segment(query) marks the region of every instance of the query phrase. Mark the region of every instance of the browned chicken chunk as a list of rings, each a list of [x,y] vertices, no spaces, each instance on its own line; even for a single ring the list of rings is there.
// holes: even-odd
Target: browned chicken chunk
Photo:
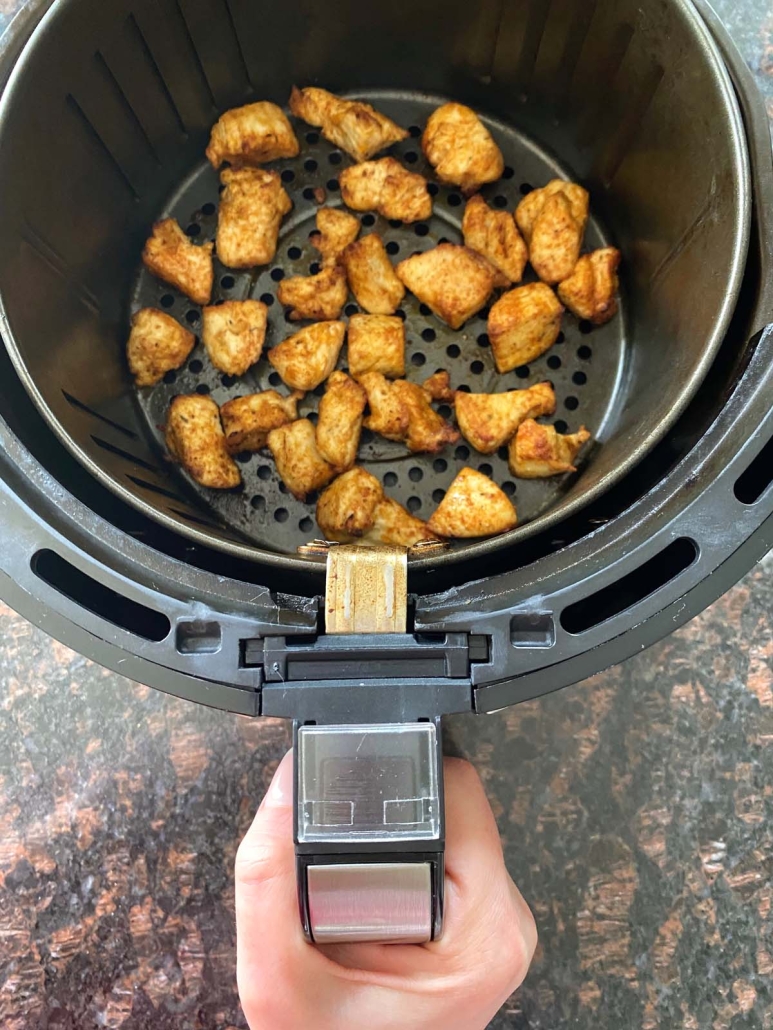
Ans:
[[[281,108],[271,102],[258,102],[226,111],[213,126],[206,155],[216,170],[224,161],[236,166],[245,165],[256,165],[282,158],[295,158],[299,153],[299,144],[291,125]]]
[[[327,140],[345,151],[358,161],[364,161],[396,142],[407,138],[408,132],[367,103],[341,98],[323,89],[312,87],[301,89],[293,87],[290,99],[290,109],[293,114],[312,125],[321,128],[322,133]]]
[[[336,365],[346,335],[346,324],[338,321],[326,321],[312,324],[283,341],[268,352],[268,360],[289,387],[306,392],[313,390],[329,377]]]
[[[275,172],[257,168],[245,167],[236,169],[227,168],[220,174],[221,182],[226,186],[220,201],[217,234],[217,254],[222,263],[233,268],[245,268],[269,263],[275,256],[281,219],[292,209],[292,202],[284,189],[279,175]]]
[[[381,237],[374,233],[366,236],[348,246],[343,253],[342,260],[350,287],[359,305],[371,314],[392,315],[397,309],[405,293],[404,287],[396,274],[387,254]]]
[[[458,431],[431,407],[432,394],[429,390],[417,384],[401,379],[391,382],[378,372],[370,372],[360,376],[360,382],[367,394],[370,414],[365,421],[365,427],[391,440],[405,441],[410,451],[417,453],[437,453],[448,444],[457,442],[460,438]]]
[[[271,431],[268,436],[268,445],[274,458],[279,476],[297,500],[304,500],[308,494],[325,486],[336,476],[336,470],[323,459],[316,446],[315,426],[307,419],[301,419],[282,426]]]
[[[455,478],[435,512],[427,523],[431,531],[443,537],[462,538],[471,538],[491,536],[513,529],[517,524],[516,510],[509,498],[488,476],[470,468],[463,468]]]
[[[142,256],[144,264],[152,274],[177,288],[197,304],[207,304],[211,296],[214,275],[212,253],[214,245],[210,242],[199,246],[193,243],[174,219],[169,218],[154,224],[152,236],[146,242]]]
[[[339,317],[348,297],[346,272],[338,265],[322,269],[317,275],[291,277],[280,282],[277,294],[280,303],[292,309],[289,317],[293,320],[334,320]]]
[[[317,505],[317,521],[327,539],[343,543],[354,543],[390,545],[410,547],[419,542],[437,540],[436,536],[428,530],[425,523],[411,515],[397,502],[386,497],[380,481],[361,467],[355,467],[341,476],[321,495]]]
[[[220,412],[228,451],[233,454],[245,451],[258,451],[266,445],[268,433],[298,418],[297,405],[304,395],[300,391],[293,392],[289,397],[284,397],[274,390],[268,390],[255,394],[235,398],[227,402],[221,407]]]
[[[349,371],[353,377],[358,378],[366,372],[378,372],[389,378],[397,378],[405,375],[405,330],[403,320],[397,316],[383,315],[355,314],[349,320],[347,343]]]
[[[435,373],[422,383],[422,389],[427,393],[431,400],[438,402],[442,402],[453,403],[455,396],[455,392],[450,385],[450,376],[447,371],[442,370]]]
[[[321,254],[323,268],[328,268],[339,264],[343,253],[347,246],[356,240],[361,226],[359,220],[353,215],[338,208],[323,207],[317,211],[316,218],[317,232],[311,236],[311,243]]]
[[[245,300],[241,301],[227,301],[219,305],[204,307],[203,312],[202,339],[212,364],[222,372],[236,376],[243,375],[260,357],[265,339],[267,323],[267,306],[260,301]]]
[[[367,397],[365,390],[345,373],[341,371],[334,371],[328,379],[325,393],[320,402],[316,435],[317,447],[323,458],[339,472],[345,471],[354,465],[357,455]]]
[[[514,390],[496,394],[481,394],[457,392],[455,400],[456,417],[463,436],[477,451],[486,454],[493,453],[510,440],[524,420],[554,413],[556,405],[555,393],[549,383],[542,383],[528,389]]]
[[[197,394],[174,397],[168,412],[165,436],[168,448],[173,457],[177,459],[196,482],[205,487],[216,489],[229,489],[238,486],[242,480],[239,469],[228,452],[217,405],[210,397]]]
[[[621,259],[620,251],[613,247],[605,247],[580,258],[571,276],[559,284],[558,291],[559,297],[569,310],[579,318],[588,320],[597,325],[605,324],[615,315],[618,309],[616,294],[619,288],[619,281],[617,272]]]
[[[516,477],[531,479],[536,478],[544,478],[569,472],[575,472],[574,461],[582,446],[592,437],[584,426],[575,434],[560,434],[553,426],[540,424],[530,419],[522,423],[509,447],[509,468]]]
[[[413,256],[401,262],[396,269],[397,275],[408,289],[422,302],[428,305],[436,315],[454,329],[458,329],[485,305],[494,287],[495,270],[487,260],[466,247],[446,243],[424,253]]]
[[[555,284],[569,277],[577,264],[589,214],[589,196],[586,190],[577,184],[560,180],[554,180],[542,189],[533,190],[520,203],[515,213],[516,222],[528,244],[530,261],[536,273],[544,282]]]
[[[364,423],[366,428],[393,441],[404,441],[408,433],[409,411],[399,394],[391,388],[393,384],[380,373],[375,371],[365,373],[359,377],[359,382],[366,391],[370,413]]]
[[[483,184],[495,181],[503,175],[504,161],[501,151],[473,109],[457,103],[448,103],[435,110],[428,120],[422,139],[424,153],[441,181],[461,187],[466,196],[472,194]]]
[[[543,354],[554,344],[559,334],[564,309],[553,291],[543,283],[533,283],[512,290],[505,294],[492,306],[488,322],[488,333],[497,370],[504,373],[526,364]]]
[[[513,215],[506,211],[497,211],[489,207],[480,195],[476,194],[466,204],[462,227],[465,245],[485,257],[498,271],[495,286],[508,286],[521,281],[528,258],[528,249],[518,230]]]
[[[127,344],[127,356],[129,367],[138,387],[152,386],[159,382],[167,372],[178,368],[184,363],[195,344],[195,337],[172,317],[155,309],[146,308],[137,312],[132,318],[130,335]]]
[[[343,200],[348,207],[358,211],[375,211],[389,219],[395,219],[408,223],[428,219],[432,213],[432,199],[424,176],[407,171],[395,158],[387,157],[376,161],[369,161],[344,169],[339,177]]]

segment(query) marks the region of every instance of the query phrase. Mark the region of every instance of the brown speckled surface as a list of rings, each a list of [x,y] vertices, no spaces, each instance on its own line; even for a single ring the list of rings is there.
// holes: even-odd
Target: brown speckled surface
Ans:
[[[538,957],[524,987],[503,1009],[491,1027],[592,1030],[750,1030],[773,1027],[773,564],[769,559],[706,613],[651,651],[582,684],[489,718],[452,720],[452,734],[479,766],[501,827],[510,868],[533,907],[542,933]],[[252,721],[192,706],[120,679],[47,638],[8,609],[0,612],[0,1029],[222,1030],[245,1026],[235,993],[232,867],[236,846],[289,740],[287,725],[273,721]],[[773,118],[773,17],[767,0],[722,0],[716,5],[755,72]],[[0,0],[0,30],[17,3]]]

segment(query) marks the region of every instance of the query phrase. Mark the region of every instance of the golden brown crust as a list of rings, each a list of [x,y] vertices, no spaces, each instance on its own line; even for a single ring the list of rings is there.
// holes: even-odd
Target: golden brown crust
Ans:
[[[367,397],[364,389],[344,372],[335,370],[328,379],[325,393],[320,402],[316,435],[317,447],[323,458],[339,472],[345,471],[353,466],[356,460]]]
[[[235,169],[225,168],[220,177],[225,187],[221,197],[218,219],[217,238],[217,254],[222,263],[233,268],[245,268],[269,263],[275,257],[281,220],[292,208],[292,203],[281,182],[280,176],[275,172],[253,167]]]
[[[463,468],[453,481],[445,496],[428,522],[431,531],[443,537],[460,538],[475,538],[495,535],[513,529],[517,524],[517,515],[513,504],[502,490],[484,474],[470,468]]]
[[[405,294],[405,290],[392,265],[387,254],[381,237],[374,233],[366,236],[347,246],[342,255],[341,260],[348,278],[349,285],[359,305],[371,314],[392,315],[397,309]]]
[[[225,403],[220,410],[221,419],[226,439],[226,445],[229,453],[233,454],[245,451],[256,451],[262,449],[266,444],[269,432],[297,419],[297,405],[303,394],[297,391],[287,397],[283,397],[276,390],[268,390],[255,394],[235,398]]]
[[[370,414],[364,423],[365,427],[391,440],[404,441],[413,453],[437,453],[448,444],[457,442],[460,438],[458,431],[431,407],[432,394],[431,389],[438,384],[438,376],[432,377],[432,387],[428,389],[403,379],[390,381],[378,372],[369,372],[361,376],[359,380],[367,394]]]
[[[444,370],[439,370],[422,383],[422,388],[427,394],[432,401],[448,403],[453,403],[455,396],[455,392],[450,385],[450,376],[448,372]]]
[[[399,394],[392,389],[392,382],[378,372],[367,372],[359,377],[360,384],[366,391],[370,413],[364,422],[366,428],[393,441],[404,441],[408,433],[409,411]]]
[[[321,254],[323,268],[331,267],[340,263],[341,256],[348,245],[354,242],[359,234],[361,226],[358,218],[338,208],[323,207],[317,211],[316,218],[317,232],[310,237],[311,243]]]
[[[463,436],[477,451],[486,454],[494,453],[512,438],[524,420],[554,414],[556,403],[554,390],[549,383],[542,383],[528,389],[516,390],[495,394],[456,393],[455,406],[457,420]]]
[[[523,199],[516,210],[515,219],[528,244],[530,261],[537,275],[546,283],[555,284],[570,276],[578,260],[589,213],[589,196],[586,190],[577,184],[560,180],[554,180],[542,189],[534,190]]]
[[[268,360],[289,387],[306,392],[313,390],[329,377],[336,365],[346,334],[346,324],[338,321],[327,321],[311,324],[268,351]]]
[[[154,224],[152,234],[146,242],[142,256],[143,262],[150,272],[178,289],[197,304],[207,304],[211,296],[214,275],[212,253],[214,245],[210,242],[199,246],[193,243],[182,230],[176,220],[168,218]]]
[[[489,207],[480,195],[476,194],[467,201],[462,226],[465,245],[487,259],[499,271],[494,285],[505,287],[521,281],[528,258],[528,249],[517,227],[513,215],[506,211],[496,211]]]
[[[206,156],[216,170],[225,161],[235,166],[259,164],[283,158],[295,158],[299,153],[299,144],[291,125],[281,108],[270,102],[262,101],[225,111],[212,128]]]
[[[179,368],[186,360],[195,344],[195,336],[170,316],[154,309],[146,308],[137,312],[132,318],[130,335],[127,344],[127,358],[130,370],[138,387],[152,386],[159,382],[167,372]]]
[[[321,457],[316,445],[315,428],[308,419],[301,419],[276,428],[269,433],[267,442],[274,458],[278,474],[293,495],[299,500],[304,500],[308,494],[325,486],[336,476],[336,470]]]
[[[446,243],[400,262],[396,269],[397,275],[407,288],[453,329],[458,329],[485,305],[494,287],[496,272],[487,260],[468,248]]]
[[[338,478],[321,496],[317,505],[317,521],[327,539],[343,543],[361,543],[375,545],[392,545],[410,547],[419,542],[437,540],[436,536],[428,530],[425,523],[411,515],[397,502],[385,496],[380,481],[361,467],[355,467]]]
[[[370,105],[364,102],[347,100],[320,88],[310,87],[299,89],[293,86],[289,104],[292,114],[319,128],[327,140],[345,151],[358,161],[363,161],[396,142],[406,139],[409,133]]]
[[[457,103],[448,103],[435,110],[428,120],[422,139],[424,153],[441,181],[461,187],[466,195],[472,194],[483,184],[495,181],[503,175],[504,161],[501,151],[473,109]]]
[[[228,453],[217,404],[209,397],[197,394],[174,397],[168,412],[165,435],[168,448],[173,457],[177,459],[196,482],[205,487],[216,489],[229,489],[240,485],[241,477],[238,467]]]
[[[424,176],[407,171],[395,158],[387,157],[376,161],[369,161],[344,169],[339,177],[343,201],[348,207],[358,211],[376,211],[384,217],[409,223],[428,219],[432,213],[432,199]]]
[[[540,424],[530,419],[522,423],[509,448],[509,466],[512,473],[519,478],[543,478],[575,471],[574,461],[581,447],[592,437],[584,426],[575,434],[559,434],[553,426]]]
[[[202,340],[212,364],[222,372],[236,376],[243,375],[260,357],[265,339],[267,323],[267,307],[263,302],[252,300],[234,301],[203,308]]]
[[[277,294],[280,303],[292,309],[289,316],[291,320],[334,320],[339,318],[348,296],[346,273],[340,266],[336,265],[324,269],[316,275],[291,277],[280,282]]]
[[[526,364],[543,354],[554,344],[559,334],[564,309],[553,291],[543,283],[532,283],[512,290],[505,294],[492,306],[488,322],[488,333],[497,370],[504,373]]]
[[[385,315],[355,314],[349,320],[347,343],[349,373],[356,379],[368,372],[378,372],[390,378],[397,378],[405,375],[405,330],[403,320],[397,316]]]
[[[606,247],[580,257],[571,276],[559,284],[558,293],[561,300],[576,317],[588,320],[597,325],[605,324],[615,315],[618,309],[616,294],[619,288],[619,280],[617,272],[621,259],[621,252],[613,247]]]

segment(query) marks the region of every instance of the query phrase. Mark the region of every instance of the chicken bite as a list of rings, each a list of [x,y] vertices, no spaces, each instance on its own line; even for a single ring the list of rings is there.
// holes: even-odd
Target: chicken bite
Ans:
[[[213,126],[206,155],[215,170],[225,161],[235,166],[246,165],[256,165],[282,158],[295,158],[299,153],[299,143],[287,118],[281,108],[275,104],[263,101],[250,104],[226,111]]]
[[[616,294],[619,288],[619,281],[617,272],[621,259],[620,251],[613,247],[606,247],[595,251],[580,258],[571,276],[559,284],[558,293],[561,300],[577,318],[590,320],[596,326],[606,323],[615,315],[618,309]]]
[[[488,322],[488,333],[497,370],[501,373],[508,372],[537,358],[552,347],[559,334],[564,309],[553,291],[543,283],[533,283],[512,290],[505,294],[492,306]]]
[[[367,393],[370,414],[365,421],[365,427],[389,439],[406,443],[410,451],[417,453],[437,453],[448,444],[457,442],[460,437],[458,431],[431,407],[432,393],[422,386],[402,379],[390,381],[378,372],[369,372],[360,377],[360,383]]]
[[[405,294],[405,290],[389,259],[381,237],[372,233],[346,247],[341,259],[348,278],[349,285],[359,305],[371,314],[392,315],[397,309]]]
[[[456,417],[463,436],[476,450],[484,454],[492,454],[510,440],[524,420],[555,413],[556,401],[554,390],[549,383],[542,383],[528,389],[515,390],[494,394],[481,394],[457,392],[455,399]]]
[[[349,372],[355,379],[368,372],[378,372],[389,378],[397,378],[405,375],[405,328],[403,320],[396,316],[387,315],[355,314],[349,320],[347,344]]]
[[[494,285],[505,287],[521,281],[528,258],[528,249],[518,230],[513,216],[508,211],[497,211],[489,207],[481,195],[477,194],[467,202],[462,224],[464,244],[484,257],[499,271]]]
[[[361,163],[343,170],[339,177],[343,201],[348,207],[358,211],[376,211],[384,217],[410,223],[427,219],[432,215],[432,200],[426,180],[420,174],[410,172],[391,156],[378,160]]]
[[[336,208],[324,207],[317,211],[316,218],[317,232],[310,237],[311,243],[321,253],[323,269],[339,264],[343,253],[347,246],[355,241],[360,231],[360,222],[355,216]]]
[[[422,139],[423,151],[441,181],[460,187],[466,195],[472,194],[483,184],[495,181],[503,175],[504,161],[501,151],[473,109],[457,103],[447,103],[434,111],[428,120]]]
[[[406,287],[422,302],[428,305],[436,315],[454,329],[458,329],[485,305],[494,287],[495,270],[487,260],[466,247],[446,243],[426,252],[411,257],[399,263],[396,269],[397,275]]]
[[[207,304],[211,296],[214,275],[212,253],[214,245],[210,242],[199,246],[193,243],[180,227],[176,220],[168,218],[154,224],[152,235],[146,242],[142,257],[143,263],[152,274],[175,287],[197,304]]]
[[[316,446],[315,426],[307,419],[301,419],[287,424],[273,430],[269,433],[267,442],[274,458],[279,476],[296,499],[303,501],[309,493],[320,489],[328,484],[336,475],[336,470],[323,459]]]
[[[235,376],[243,375],[260,357],[265,339],[267,323],[267,307],[263,302],[252,300],[234,301],[203,308],[202,339],[212,364],[222,372]]]
[[[420,542],[437,540],[436,536],[427,529],[426,523],[414,517],[396,501],[386,497],[379,480],[361,467],[355,467],[341,476],[320,496],[315,517],[326,539],[344,543],[380,544],[410,547]]]
[[[225,186],[220,203],[216,241],[218,258],[229,268],[244,268],[266,264],[273,260],[277,247],[279,229],[282,219],[292,208],[292,202],[284,189],[279,175],[275,172],[253,167],[235,169],[227,168],[220,174],[221,181]]]
[[[297,321],[305,319],[316,320],[334,320],[339,317],[348,297],[346,273],[340,266],[336,265],[324,269],[316,275],[291,277],[280,282],[277,294],[280,303],[292,309],[289,316],[291,320]]]
[[[359,377],[360,384],[366,391],[370,413],[364,422],[366,428],[388,439],[395,441],[402,441],[407,437],[409,418],[409,411],[399,394],[392,389],[392,382],[379,372],[366,372]]]
[[[177,459],[196,482],[205,487],[216,489],[232,489],[242,482],[239,468],[228,453],[217,404],[208,396],[194,394],[177,396],[172,401],[168,412],[165,437],[168,448],[173,457]]]
[[[255,394],[235,398],[225,403],[220,409],[220,413],[228,451],[232,454],[249,451],[258,451],[266,445],[268,433],[288,423],[296,420],[298,416],[297,405],[304,395],[299,390],[284,398],[276,390],[268,390]]]
[[[145,308],[137,312],[132,318],[130,335],[127,344],[127,357],[129,368],[138,387],[152,386],[159,382],[167,372],[179,368],[186,360],[195,344],[195,337],[172,317],[155,309]]]
[[[492,536],[513,529],[517,524],[516,510],[509,498],[489,477],[466,466],[461,470],[452,483],[438,507],[428,522],[429,530],[443,537],[468,538]]]
[[[357,161],[364,161],[389,146],[408,137],[409,133],[365,102],[347,100],[320,88],[312,87],[301,89],[293,87],[289,103],[291,113],[319,129],[327,140],[345,151]]]
[[[515,219],[529,247],[530,261],[539,278],[553,285],[571,276],[578,260],[589,213],[589,196],[586,190],[577,184],[560,180],[554,180],[542,189],[533,190],[521,202],[515,212]]]
[[[325,393],[319,404],[319,415],[316,431],[316,440],[318,449],[323,458],[339,472],[345,471],[354,465],[357,455],[367,397],[365,390],[345,373],[341,371],[334,371],[328,380]]]
[[[268,351],[268,360],[289,387],[306,392],[313,390],[328,378],[336,364],[346,335],[346,324],[339,321],[323,321],[306,327]]]
[[[590,439],[591,435],[584,426],[575,434],[560,434],[552,425],[542,425],[530,419],[522,423],[509,448],[509,468],[515,476],[528,479],[543,478],[576,471],[573,463],[581,447]]]
[[[450,376],[448,372],[443,369],[435,373],[422,383],[422,388],[428,395],[432,401],[440,402],[453,403],[455,396],[455,392],[450,385]]]

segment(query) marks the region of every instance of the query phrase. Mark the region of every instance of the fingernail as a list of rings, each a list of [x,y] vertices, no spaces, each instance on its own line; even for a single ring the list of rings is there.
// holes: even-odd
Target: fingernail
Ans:
[[[288,807],[292,805],[293,793],[293,763],[291,750],[284,757],[279,764],[260,807]]]

